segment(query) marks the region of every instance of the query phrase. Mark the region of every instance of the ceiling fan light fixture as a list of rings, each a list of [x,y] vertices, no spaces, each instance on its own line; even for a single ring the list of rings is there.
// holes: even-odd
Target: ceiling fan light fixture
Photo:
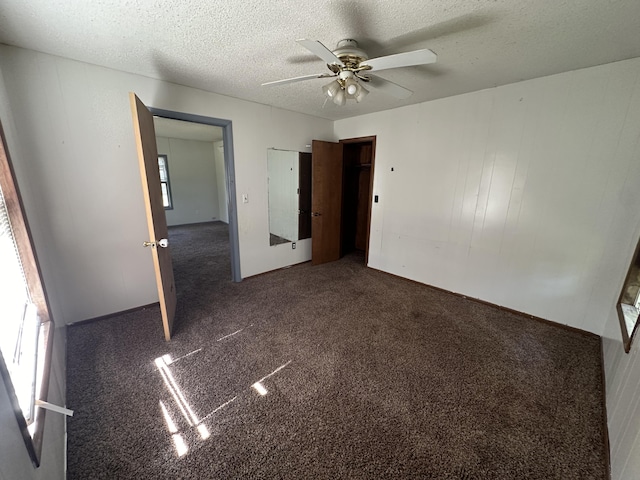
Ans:
[[[358,84],[358,90],[354,97],[357,103],[360,103],[369,92],[365,87],[360,84]]]
[[[327,97],[332,99],[337,106],[345,106],[347,99],[355,99],[358,103],[370,92],[360,84],[352,75],[352,72],[347,72],[351,75],[345,75],[346,79],[339,78],[322,87],[323,92]]]
[[[335,104],[339,106],[344,106],[346,103],[346,96],[345,91],[341,87],[332,98]]]
[[[345,82],[345,88],[346,92],[349,97],[350,98],[354,97],[358,92],[359,88],[359,85],[357,81],[353,78],[348,78]]]
[[[336,80],[335,80],[330,83],[324,86],[323,89],[324,94],[331,98],[335,98],[338,92],[341,91],[342,87],[340,83]]]

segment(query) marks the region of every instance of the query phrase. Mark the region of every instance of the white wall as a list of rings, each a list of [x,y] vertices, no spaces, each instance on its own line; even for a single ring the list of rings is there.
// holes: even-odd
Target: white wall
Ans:
[[[168,225],[178,225],[213,221],[219,219],[219,204],[217,188],[218,182],[214,157],[214,147],[213,142],[200,141],[160,137],[155,137],[159,154],[166,154],[168,158],[170,187],[173,201],[173,209],[165,211]]]
[[[18,133],[14,143],[22,150],[17,181],[27,180],[32,187],[25,204],[27,215],[36,219],[34,239],[42,260],[45,284],[51,296],[54,317],[66,324],[154,302],[157,297],[150,252],[140,246],[147,235],[128,94],[132,90],[150,107],[232,120],[234,138],[241,272],[245,277],[310,259],[310,241],[300,242],[297,250],[269,247],[267,206],[266,155],[268,147],[303,151],[313,138],[333,140],[332,122],[122,72],[18,48],[0,45],[0,65],[4,74],[8,100]],[[241,194],[248,194],[249,203],[241,203]]]
[[[339,139],[377,134],[374,192],[381,202],[373,205],[369,266],[601,335],[618,293],[626,270],[624,254],[631,251],[638,216],[626,217],[630,207],[640,206],[640,169],[638,135],[640,128],[640,58],[558,75],[336,122],[334,131]]]
[[[52,480],[65,478],[66,420],[62,415],[48,412],[45,416],[45,427],[40,468],[33,467],[12,409],[4,382],[0,380],[0,480]],[[42,211],[37,205],[37,185],[30,181],[24,160],[23,153],[18,144],[16,127],[10,107],[4,81],[5,67],[0,62],[0,117],[14,168],[17,176],[23,202],[31,208],[27,212],[27,218],[32,234],[42,235],[40,222]],[[61,321],[55,330],[48,401],[58,405],[65,405],[66,387],[66,332]],[[49,265],[48,260],[44,259],[40,248],[36,244],[36,251],[41,266]],[[58,290],[56,285],[51,285],[48,293],[50,301]]]
[[[217,188],[219,211],[219,220],[225,223],[229,223],[228,206],[228,198],[226,182],[226,173],[224,159],[224,141],[214,142],[214,158],[217,183]]]

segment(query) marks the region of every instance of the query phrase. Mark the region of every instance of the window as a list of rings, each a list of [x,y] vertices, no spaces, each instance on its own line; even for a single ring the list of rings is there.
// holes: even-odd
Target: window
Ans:
[[[172,209],[173,207],[170,185],[168,165],[168,159],[167,155],[158,155],[158,161],[160,177],[162,193],[163,203],[165,210]]]
[[[19,426],[31,459],[35,466],[39,465],[44,425],[45,410],[36,406],[37,400],[47,401],[53,334],[53,327],[40,277],[36,255],[32,247],[27,223],[24,216],[19,192],[15,182],[3,132],[0,124],[0,244],[0,319],[2,323],[2,334],[0,338],[0,372]]]
[[[0,263],[3,267],[0,272],[0,316],[3,320],[3,334],[0,340],[0,350],[13,385],[20,407],[28,425],[33,422],[33,408],[35,400],[35,374],[36,368],[38,329],[39,321],[36,308],[31,298],[9,218],[5,199],[0,190]]]
[[[617,309],[621,327],[625,352],[629,353],[631,345],[640,324],[640,242],[639,242],[631,262],[623,288],[617,305]]]

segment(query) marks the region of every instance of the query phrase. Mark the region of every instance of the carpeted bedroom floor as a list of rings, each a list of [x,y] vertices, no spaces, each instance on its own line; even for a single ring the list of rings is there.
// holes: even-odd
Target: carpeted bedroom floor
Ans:
[[[178,312],[173,341],[164,343],[158,307],[68,328],[67,403],[76,413],[68,422],[68,479],[280,479],[335,478],[522,479],[606,479],[600,346],[598,337],[570,331],[487,306],[364,267],[364,257],[354,253],[336,262],[314,267],[308,263],[254,277],[237,284],[231,283],[226,224],[216,223],[171,228],[170,237],[178,295]]]

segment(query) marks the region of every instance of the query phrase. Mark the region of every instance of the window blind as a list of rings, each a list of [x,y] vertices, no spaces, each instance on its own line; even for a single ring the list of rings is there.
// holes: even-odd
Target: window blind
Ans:
[[[24,271],[10,222],[8,209],[4,196],[0,190],[0,325],[2,331],[0,338],[0,350],[10,375],[15,392],[26,420],[29,424],[33,419],[37,356],[37,344],[39,328],[37,309],[31,300]]]

